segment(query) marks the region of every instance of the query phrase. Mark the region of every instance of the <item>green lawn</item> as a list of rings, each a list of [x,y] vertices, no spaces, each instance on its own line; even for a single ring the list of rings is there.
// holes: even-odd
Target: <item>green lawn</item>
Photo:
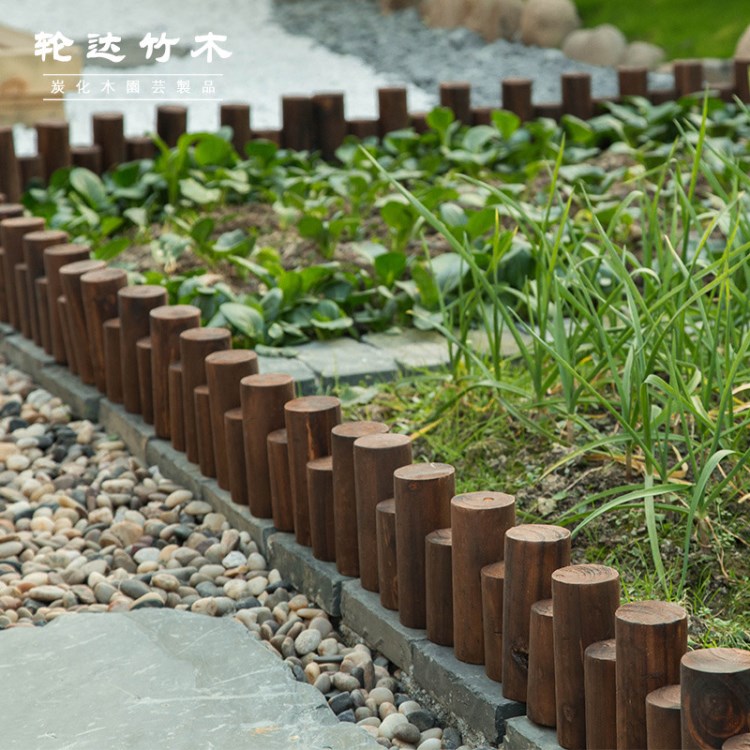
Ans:
[[[609,22],[621,29],[629,41],[640,40],[652,42],[666,49],[668,57],[672,59],[694,57],[732,57],[737,40],[750,22],[750,4],[745,0],[727,0],[719,4],[703,1],[686,3],[682,0],[649,0],[645,2],[608,2],[604,0],[575,0],[585,28]]]

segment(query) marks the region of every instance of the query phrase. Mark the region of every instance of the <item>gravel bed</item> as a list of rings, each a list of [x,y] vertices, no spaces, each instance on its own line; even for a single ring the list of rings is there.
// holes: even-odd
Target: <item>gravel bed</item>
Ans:
[[[298,680],[310,682],[323,693],[340,720],[357,723],[384,747],[429,749],[469,747],[455,728],[441,726],[437,714],[405,692],[399,669],[363,644],[349,645],[325,612],[286,582],[279,570],[270,569],[247,532],[232,529],[224,516],[152,468],[145,467],[127,452],[123,442],[89,421],[72,421],[69,408],[58,398],[35,386],[28,376],[0,362],[0,629],[38,626],[74,612],[107,612],[166,607],[220,617],[235,617],[258,640],[283,659]]]

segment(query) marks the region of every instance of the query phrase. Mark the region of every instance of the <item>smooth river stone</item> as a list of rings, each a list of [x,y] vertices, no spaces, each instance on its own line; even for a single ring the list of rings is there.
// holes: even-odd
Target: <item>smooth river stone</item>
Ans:
[[[27,596],[32,599],[43,602],[52,602],[63,597],[66,589],[53,585],[42,585],[32,588],[27,592]]]

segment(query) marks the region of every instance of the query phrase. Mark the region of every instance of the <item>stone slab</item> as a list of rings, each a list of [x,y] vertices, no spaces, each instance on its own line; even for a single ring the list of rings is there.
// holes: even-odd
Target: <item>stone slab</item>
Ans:
[[[174,449],[170,443],[163,439],[154,438],[147,443],[145,460],[148,466],[156,466],[164,477],[168,478],[192,492],[197,499],[203,497],[204,486],[208,479],[201,474],[197,465],[189,462],[184,454]]]
[[[414,644],[426,642],[426,631],[407,628],[400,623],[398,613],[384,608],[380,603],[379,595],[363,589],[359,580],[351,580],[343,586],[341,606],[342,624],[364,639],[367,644],[381,653],[403,669],[408,671],[412,665],[412,652]]]
[[[231,499],[230,493],[220,488],[216,480],[210,479],[203,484],[203,499],[211,505],[215,511],[223,514],[228,520],[231,525],[240,530],[248,531],[258,546],[262,554],[266,555],[268,538],[277,531],[271,519],[260,519],[253,516],[247,507],[236,504]]]
[[[28,340],[19,334],[11,334],[2,339],[2,351],[8,359],[15,366],[22,370],[36,380],[42,368],[54,364],[54,359],[32,341]]]
[[[505,732],[507,719],[525,714],[525,704],[509,700],[503,697],[500,683],[494,682],[487,677],[482,666],[466,664],[457,660],[452,649],[426,641],[414,642],[412,649],[412,678],[425,689],[449,711],[463,720],[473,730],[479,732],[492,742],[501,741]]]
[[[393,358],[376,348],[351,339],[338,339],[332,341],[308,343],[297,347],[298,359],[311,368],[321,380],[323,388],[330,388],[339,383],[355,383],[394,379],[398,373],[398,368]]]
[[[114,404],[105,398],[101,400],[99,407],[99,420],[108,432],[115,433],[121,437],[131,453],[138,457],[142,461],[146,461],[147,444],[154,438],[154,427],[145,423],[140,415],[128,413],[122,405]]]
[[[507,721],[503,747],[504,750],[562,750],[561,746],[557,743],[556,730],[539,726],[530,721],[526,716],[511,719]]]
[[[259,355],[258,360],[260,373],[284,373],[294,377],[297,391],[300,395],[310,395],[319,392],[320,386],[315,374],[309,366],[296,357],[279,357]]]
[[[267,549],[269,565],[280,570],[285,579],[289,580],[295,588],[304,593],[333,617],[339,617],[341,613],[342,586],[346,582],[354,580],[340,574],[333,563],[322,562],[313,557],[311,549],[298,544],[292,534],[279,532],[268,536]]]
[[[397,334],[381,333],[368,334],[362,337],[362,341],[382,351],[388,356],[392,358],[403,371],[410,372],[436,368],[446,366],[449,362],[448,346],[444,337],[437,332],[408,329]]]
[[[354,725],[338,722],[315,687],[295,681],[286,667],[236,621],[167,610],[144,610],[128,613],[65,615],[43,628],[14,628],[0,633],[0,662],[5,674],[19,676],[2,701],[8,716],[27,716],[25,720],[4,722],[2,746],[5,750],[100,750],[106,748],[193,750],[197,748],[252,748],[256,750],[370,750],[380,746]]]

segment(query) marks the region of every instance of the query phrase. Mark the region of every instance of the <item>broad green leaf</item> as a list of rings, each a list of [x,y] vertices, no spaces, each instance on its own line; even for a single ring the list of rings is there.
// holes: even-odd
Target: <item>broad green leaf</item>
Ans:
[[[395,281],[401,278],[407,266],[407,258],[404,252],[387,252],[377,256],[374,260],[374,267],[379,281],[389,287],[393,285]]]
[[[262,340],[263,336],[264,324],[263,316],[254,308],[239,303],[229,302],[221,305],[219,309],[221,313],[231,325],[243,334],[254,340]]]
[[[221,191],[218,189],[213,189],[205,187],[192,178],[186,178],[179,181],[181,195],[185,198],[196,203],[203,205],[218,202],[221,196]]]
[[[107,197],[106,190],[103,183],[99,177],[88,169],[78,167],[71,169],[69,177],[70,184],[86,201],[93,208],[98,209],[104,206],[107,202]]]

